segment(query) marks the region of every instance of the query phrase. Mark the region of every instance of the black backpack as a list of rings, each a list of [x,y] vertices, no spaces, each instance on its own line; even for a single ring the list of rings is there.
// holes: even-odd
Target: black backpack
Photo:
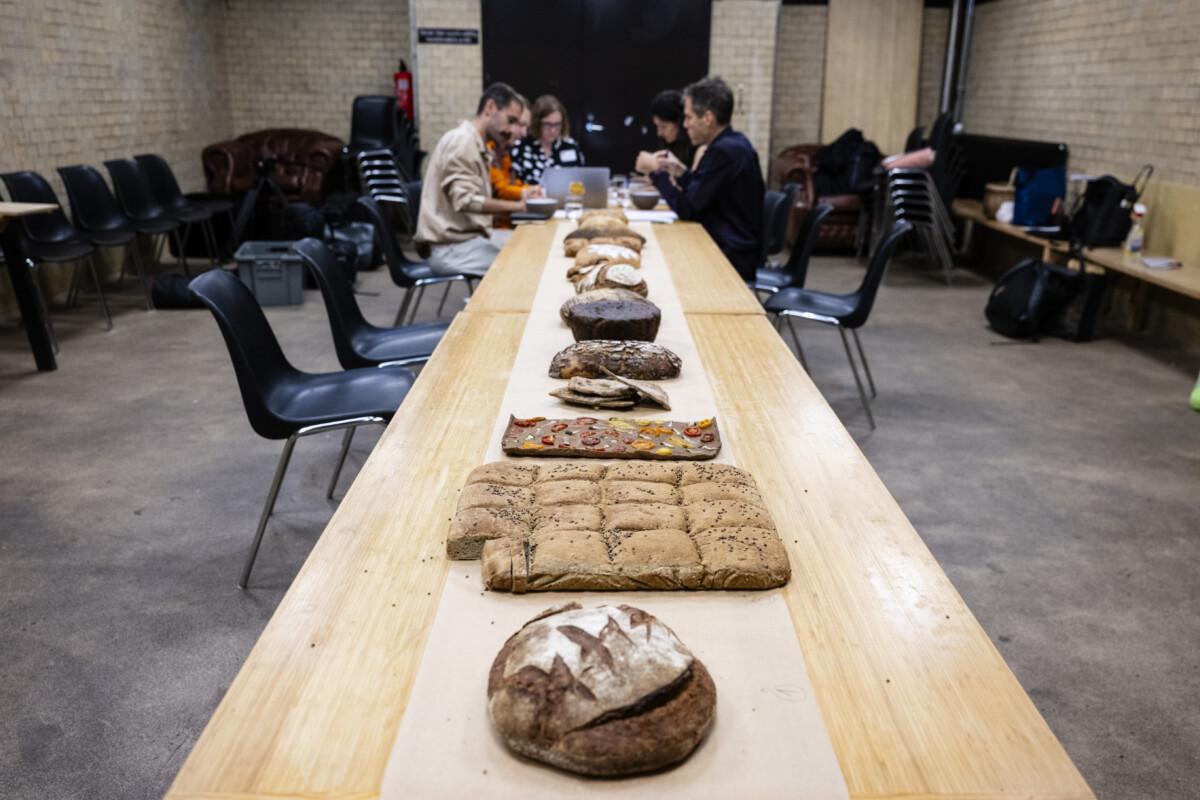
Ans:
[[[1112,175],[1106,175],[1089,181],[1073,212],[1071,222],[1071,240],[1084,247],[1107,247],[1123,245],[1131,227],[1133,207],[1143,193],[1153,171],[1153,166],[1148,164],[1139,171],[1132,184],[1124,184]]]
[[[1037,341],[1042,333],[1049,332],[1054,323],[1083,288],[1081,273],[1060,265],[1046,263],[1030,258],[1022,261],[1001,276],[990,294],[985,311],[986,318],[994,331],[1010,338]]]

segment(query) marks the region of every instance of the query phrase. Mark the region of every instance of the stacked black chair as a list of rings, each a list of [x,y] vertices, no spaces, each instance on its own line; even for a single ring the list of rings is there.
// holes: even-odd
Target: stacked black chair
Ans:
[[[338,360],[344,369],[416,364],[427,361],[450,325],[449,321],[434,321],[397,328],[376,327],[365,320],[355,298],[353,289],[331,250],[321,240],[307,238],[295,244],[294,248],[312,272],[321,291],[328,315]]]
[[[393,282],[405,290],[395,321],[394,326],[412,323],[426,287],[431,285],[445,284],[446,288],[438,313],[442,313],[451,283],[460,281],[465,282],[468,294],[473,291],[474,281],[479,280],[479,276],[464,274],[435,274],[427,263],[410,261],[402,252],[390,222],[374,200],[364,196],[357,201],[376,228],[383,256]]]
[[[785,245],[786,233],[792,207],[800,187],[797,183],[789,183],[781,190],[767,190],[764,195],[764,227],[763,248],[760,267],[771,268],[770,257],[781,252]]]
[[[57,169],[69,195],[73,221],[81,236],[97,247],[126,246],[125,258],[132,262],[143,289],[146,309],[150,310],[153,306],[150,284],[137,241],[140,232],[122,212],[108,185],[98,171],[88,165],[77,165]],[[159,232],[169,232],[169,227],[163,227]]]
[[[219,263],[221,251],[212,222],[216,206],[190,200],[184,195],[170,166],[161,156],[154,154],[135,155],[134,160],[143,173],[155,200],[168,215],[182,223],[181,247],[185,247],[193,225],[199,224],[212,263]]]
[[[161,206],[155,198],[147,177],[134,159],[118,159],[104,162],[114,186],[122,211],[130,220],[139,233],[149,235],[163,234],[173,236],[178,254],[178,264],[190,275],[180,230],[181,221]],[[166,240],[160,240],[160,245],[155,257],[156,262],[160,260],[162,243]]]
[[[875,423],[868,399],[846,336],[845,330],[851,330],[873,397],[877,395],[875,386],[857,329],[866,323],[888,264],[898,245],[912,230],[911,222],[897,221],[876,247],[870,258],[864,278],[856,291],[848,294],[837,294],[795,287],[782,289],[774,294],[763,304],[769,314],[775,315],[777,327],[786,321],[800,359],[807,371],[807,364],[792,321],[797,318],[834,326],[839,332],[850,364],[861,401],[871,428],[875,429]]]
[[[53,212],[22,217],[17,220],[23,242],[24,251],[32,268],[36,269],[42,263],[76,262],[67,301],[73,305],[78,296],[80,271],[85,263],[92,277],[107,327],[111,331],[113,324],[94,261],[95,245],[77,231],[63,212],[54,190],[40,174],[30,171],[20,171],[0,175],[12,201],[26,203],[47,203],[60,207]],[[58,345],[46,308],[45,300],[39,288],[38,295],[47,324],[47,330],[57,353]]]
[[[833,210],[833,205],[826,203],[821,203],[806,214],[797,233],[789,258],[782,269],[773,269],[762,268],[757,270],[755,282],[748,282],[749,287],[757,293],[773,294],[783,288],[792,287],[802,288],[805,284],[809,262],[819,236],[821,223]]]
[[[212,270],[194,279],[189,286],[212,312],[220,328],[232,360],[246,413],[253,431],[268,439],[286,439],[238,586],[245,589],[296,442],[301,437],[336,430],[346,430],[341,451],[330,486],[330,495],[337,481],[356,428],[363,425],[385,425],[395,413],[415,380],[414,372],[403,367],[355,369],[342,372],[314,374],[299,371],[288,362],[266,318],[250,290],[228,271]]]

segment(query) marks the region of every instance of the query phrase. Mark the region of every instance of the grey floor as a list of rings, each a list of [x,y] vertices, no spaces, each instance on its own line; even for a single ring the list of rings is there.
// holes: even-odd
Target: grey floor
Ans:
[[[1194,778],[1200,771],[1200,581],[1200,417],[1185,404],[1200,364],[1150,344],[1110,338],[1080,346],[1052,339],[1037,345],[1011,344],[985,329],[981,311],[989,284],[965,271],[948,289],[914,265],[894,265],[863,338],[879,385],[878,431],[868,433],[836,333],[820,327],[801,329],[813,375],[1100,797],[1196,797]],[[334,509],[323,493],[337,450],[337,434],[301,441],[248,593],[233,586],[281,445],[255,437],[246,422],[224,345],[207,311],[142,312],[132,285],[113,297],[117,328],[106,334],[91,295],[77,309],[52,311],[62,342],[59,372],[36,375],[14,319],[0,330],[0,798],[149,798],[163,793]],[[270,310],[269,316],[292,362],[306,370],[336,369],[320,298],[310,292],[303,307]],[[381,295],[359,299],[372,320],[389,322],[400,293],[378,272],[365,274],[361,287]],[[819,288],[852,287],[862,272],[850,259],[818,258],[809,281]],[[342,483],[343,491],[378,436],[358,438]]]

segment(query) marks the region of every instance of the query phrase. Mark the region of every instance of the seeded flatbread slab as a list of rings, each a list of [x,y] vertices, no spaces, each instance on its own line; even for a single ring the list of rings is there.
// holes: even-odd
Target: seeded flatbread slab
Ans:
[[[706,460],[716,456],[721,446],[720,433],[715,419],[692,421],[634,420],[617,418],[601,419],[584,415],[573,419],[519,418],[511,417],[501,441],[502,452],[514,456],[609,458],[657,460]],[[507,504],[507,497],[488,495],[485,499],[493,505]],[[553,395],[561,398],[561,390],[556,390]]]

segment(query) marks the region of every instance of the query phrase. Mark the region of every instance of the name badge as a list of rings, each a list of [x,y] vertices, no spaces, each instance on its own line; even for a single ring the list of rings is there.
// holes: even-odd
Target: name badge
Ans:
[[[577,161],[577,153],[573,150],[566,150],[559,153],[559,160],[563,163],[573,163]]]

